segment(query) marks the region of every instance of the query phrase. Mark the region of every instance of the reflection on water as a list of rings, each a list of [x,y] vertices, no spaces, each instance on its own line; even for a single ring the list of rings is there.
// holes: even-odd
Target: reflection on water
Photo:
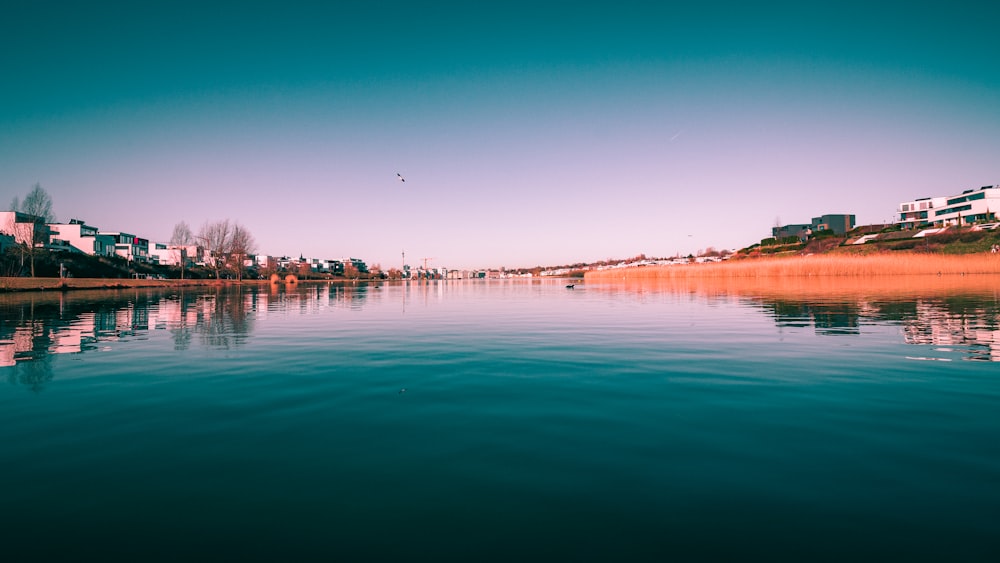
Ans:
[[[51,379],[51,355],[106,350],[113,342],[135,339],[150,331],[169,331],[176,351],[188,350],[195,342],[214,349],[236,349],[245,345],[257,322],[271,313],[306,315],[331,307],[361,310],[368,301],[386,299],[382,285],[353,284],[349,285],[304,285],[288,292],[282,287],[251,287],[208,290],[115,290],[0,295],[0,366],[31,365],[15,375],[19,383],[38,389]],[[685,284],[641,283],[587,286],[584,291],[641,294],[667,292],[692,294],[703,298],[736,297],[743,306],[758,309],[773,319],[778,328],[813,328],[818,335],[864,337],[863,326],[874,324],[900,326],[904,343],[940,346],[950,352],[959,349],[968,360],[1000,361],[1000,300],[991,280],[923,280],[906,284],[893,280],[849,280],[826,286],[813,280],[769,283],[759,281],[697,280]],[[462,291],[462,282],[430,282],[410,285],[393,294],[404,314],[408,301],[442,297],[444,291]]]
[[[18,362],[39,360],[50,354],[74,353],[100,349],[109,343],[129,339],[151,330],[167,330],[174,336],[175,350],[187,350],[195,339],[212,348],[228,349],[243,346],[259,318],[266,318],[268,313],[311,314],[330,307],[360,310],[368,299],[379,295],[380,285],[358,284],[345,285],[303,285],[291,292],[280,286],[235,288],[208,290],[197,288],[168,291],[146,289],[0,294],[0,366],[11,366]],[[415,283],[402,294],[401,308],[405,311],[406,299],[427,299],[428,295],[439,290],[434,283]]]
[[[963,277],[894,276],[878,278],[860,278],[707,279],[684,280],[676,282],[638,282],[601,287],[607,291],[625,291],[640,294],[660,292],[686,293],[707,298],[733,297],[762,310],[772,317],[778,327],[805,328],[812,327],[820,335],[849,335],[863,337],[862,327],[868,324],[897,325],[902,327],[903,341],[908,344],[948,347],[947,353],[959,348],[965,360],[1000,361],[1000,282],[991,276]]]
[[[258,319],[266,316],[268,311],[307,314],[329,306],[360,309],[369,293],[367,284],[344,286],[329,285],[305,286],[296,291],[287,292],[281,287],[242,287],[210,290],[182,288],[174,291],[148,290],[116,290],[0,294],[0,367],[22,363],[32,365],[30,369],[20,370],[17,377],[23,383],[39,389],[51,377],[51,370],[47,368],[51,355],[107,350],[111,343],[133,339],[153,330],[164,330],[171,333],[176,351],[188,350],[195,341],[212,348],[231,349],[244,346]]]
[[[967,360],[1000,361],[1000,328],[996,319],[1000,317],[996,301],[989,303],[978,301],[973,304],[966,299],[956,300],[922,299],[904,302],[859,302],[836,304],[818,304],[781,300],[760,299],[759,306],[770,313],[778,326],[799,327],[813,326],[818,335],[861,335],[861,327],[866,323],[892,323],[902,325],[904,342],[910,344],[961,347],[967,352]]]
[[[904,338],[908,344],[930,344],[938,346],[953,346],[967,348],[969,360],[1000,361],[1000,329],[997,322],[998,315],[995,301],[988,310],[978,307],[970,311],[954,312],[937,307],[929,303],[918,303],[916,315],[923,322],[906,322],[904,326]]]
[[[572,291],[557,279],[301,286],[297,287],[0,295],[0,333],[9,367],[0,367],[0,458],[7,484],[0,521],[8,560],[183,560],[196,552],[211,560],[405,560],[418,553],[433,561],[497,560],[590,560],[847,561],[862,553],[876,560],[997,561],[997,557],[1000,381],[993,363],[919,360],[994,359],[999,300],[991,286],[920,284],[918,292],[872,283],[825,288],[816,283],[698,283],[687,286],[578,284]]]

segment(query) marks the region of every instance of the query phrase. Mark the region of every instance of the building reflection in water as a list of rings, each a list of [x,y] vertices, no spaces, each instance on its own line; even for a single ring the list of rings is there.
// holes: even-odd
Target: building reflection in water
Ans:
[[[818,334],[834,335],[843,334],[860,334],[860,328],[862,315],[861,308],[858,304],[850,303],[837,304],[827,303],[812,303],[781,301],[759,303],[761,307],[774,317],[777,325],[785,327],[804,327],[813,326]]]
[[[860,335],[862,323],[894,323],[902,326],[903,339],[906,344],[960,347],[968,351],[967,360],[1000,361],[1000,328],[997,323],[998,315],[995,307],[982,307],[971,309],[940,301],[918,301],[903,303],[866,303],[822,304],[779,302],[760,302],[761,309],[769,311],[778,326],[797,327],[813,326],[817,334],[828,335]]]
[[[253,312],[257,306],[256,291],[228,290],[213,291],[178,291],[167,293],[151,291],[85,291],[61,293],[34,293],[0,295],[0,365],[5,367],[45,363],[54,355],[105,349],[112,343],[139,337],[151,330],[165,330],[171,333],[177,350],[187,350],[196,337],[209,346],[220,348],[233,348],[243,345],[252,331],[255,318]]]
[[[218,350],[245,347],[257,321],[272,315],[309,315],[332,309],[360,310],[369,302],[387,299],[383,284],[314,285],[178,290],[166,292],[153,290],[117,290],[11,294],[0,295],[0,368],[31,365],[7,376],[35,389],[51,379],[51,360],[54,355],[105,349],[114,342],[141,337],[149,331],[168,330],[178,351],[184,351],[198,343]],[[889,293],[874,291],[869,281],[857,292],[811,292],[811,286],[796,287],[784,282],[779,290],[741,283],[668,285],[646,283],[596,286],[589,290],[645,296],[663,292],[700,295],[709,299],[734,299],[766,312],[779,327],[811,327],[820,335],[861,335],[865,323],[901,325],[904,343],[960,348],[968,360],[1000,361],[1000,297],[994,290],[965,293],[954,288],[936,288],[923,284],[918,293]],[[403,284],[391,296],[400,300],[403,314],[407,306],[442,300],[446,291],[489,291],[490,287],[440,283]]]
[[[997,311],[976,310],[956,312],[945,310],[928,303],[919,303],[917,307],[916,320],[904,324],[904,341],[910,344],[968,348],[971,360],[1000,361],[1000,329],[997,324]]]
[[[906,344],[935,346],[960,352],[965,360],[1000,361],[1000,291],[993,276],[926,276],[840,277],[821,277],[740,279],[736,278],[700,278],[630,281],[624,283],[595,285],[587,289],[616,293],[628,293],[644,299],[656,294],[693,295],[713,301],[733,300],[763,310],[780,327],[812,328],[817,334],[826,336],[843,335],[863,336],[863,327],[867,324],[895,325],[902,327],[902,339]]]
[[[344,285],[305,285],[290,289],[282,287],[238,287],[212,290],[198,289],[182,289],[166,292],[154,290],[116,290],[45,293],[17,293],[0,295],[0,368],[49,360],[54,355],[105,349],[113,343],[142,336],[149,331],[163,330],[171,333],[176,351],[187,350],[196,342],[215,349],[232,349],[244,346],[253,332],[255,323],[271,314],[313,314],[330,307],[360,309],[378,287],[361,283]]]

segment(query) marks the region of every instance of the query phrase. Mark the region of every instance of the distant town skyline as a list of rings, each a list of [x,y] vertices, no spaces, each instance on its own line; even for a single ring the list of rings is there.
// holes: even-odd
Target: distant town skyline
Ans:
[[[548,266],[634,256],[686,255],[705,248],[736,249],[767,237],[775,223],[801,223],[821,214],[854,214],[859,225],[890,221],[899,202],[1000,183],[1000,67],[994,40],[999,7],[981,3],[719,3],[703,6],[627,2],[381,3],[255,2],[198,4],[105,2],[53,7],[26,2],[8,10],[11,25],[0,41],[6,88],[0,90],[0,191],[4,207],[38,183],[52,196],[56,216],[166,242],[177,222],[186,221],[195,232],[205,222],[230,218],[251,230],[262,254],[339,258],[353,256],[387,269],[433,257],[432,265],[459,268]]]

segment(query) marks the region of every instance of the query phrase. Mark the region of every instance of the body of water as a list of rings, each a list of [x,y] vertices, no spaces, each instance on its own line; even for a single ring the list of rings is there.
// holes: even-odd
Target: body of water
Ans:
[[[552,281],[486,280],[260,289],[40,293],[0,295],[0,537],[8,560],[353,560],[508,561],[871,560],[1000,561],[1000,316],[1000,298],[990,291],[921,295],[840,294],[805,298],[779,292],[700,291],[689,288],[577,284]]]

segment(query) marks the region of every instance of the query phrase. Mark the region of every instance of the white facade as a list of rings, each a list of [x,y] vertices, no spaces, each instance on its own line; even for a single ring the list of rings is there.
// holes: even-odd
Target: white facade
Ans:
[[[200,262],[203,253],[201,249],[198,245],[178,245],[162,243],[150,243],[148,250],[149,260],[154,263],[167,266],[180,266],[182,258],[186,258],[188,262]]]
[[[964,225],[979,222],[996,221],[998,212],[1000,212],[1000,185],[967,190],[952,196],[925,198],[901,203],[898,208],[895,223],[906,229],[910,229],[926,226],[943,226]]]
[[[52,223],[48,225],[52,233],[51,239],[54,245],[58,241],[62,241],[79,251],[89,255],[105,256],[114,254],[114,241],[111,237],[100,235],[97,228],[86,225],[84,222],[74,220],[67,224]]]
[[[36,224],[33,220],[33,216],[18,212],[12,211],[0,212],[0,233],[6,234],[14,237],[15,243],[32,245],[35,238],[35,232]]]

